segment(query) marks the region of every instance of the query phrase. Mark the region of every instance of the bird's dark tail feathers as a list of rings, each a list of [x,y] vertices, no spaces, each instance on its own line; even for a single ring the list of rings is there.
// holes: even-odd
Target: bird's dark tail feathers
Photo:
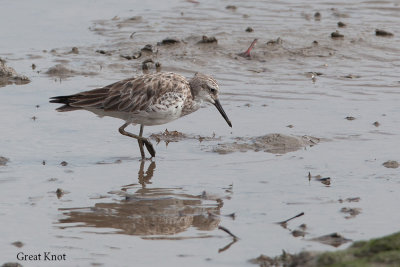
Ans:
[[[56,109],[57,111],[62,112],[78,110],[83,109],[79,107],[75,107],[68,105],[71,103],[70,98],[75,95],[70,95],[68,96],[59,96],[51,97],[49,102],[51,103],[55,103],[64,104],[64,105]]]

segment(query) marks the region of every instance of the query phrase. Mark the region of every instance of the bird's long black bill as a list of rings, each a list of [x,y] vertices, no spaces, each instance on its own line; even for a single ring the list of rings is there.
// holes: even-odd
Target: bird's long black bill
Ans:
[[[225,112],[220,103],[218,99],[216,99],[214,104],[215,106],[221,114],[226,121],[231,128],[232,126],[232,124]]]

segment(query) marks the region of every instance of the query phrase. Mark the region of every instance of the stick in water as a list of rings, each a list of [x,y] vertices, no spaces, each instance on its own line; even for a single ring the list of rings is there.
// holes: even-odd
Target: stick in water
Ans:
[[[285,227],[288,221],[289,222],[291,220],[292,220],[296,218],[304,215],[306,213],[302,212],[298,214],[297,215],[290,218],[284,221],[276,223],[279,224]]]

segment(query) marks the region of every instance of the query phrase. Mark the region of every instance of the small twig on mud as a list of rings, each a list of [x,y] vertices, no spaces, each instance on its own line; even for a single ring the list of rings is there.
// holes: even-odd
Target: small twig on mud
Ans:
[[[226,228],[222,226],[218,226],[218,230],[219,229],[225,232],[231,236],[232,236],[234,240],[238,240],[239,238]]]
[[[286,228],[287,221],[288,223],[289,221],[301,216],[302,216],[306,213],[302,212],[298,214],[297,215],[290,218],[286,220],[281,222],[277,222],[278,225],[279,223],[282,227]]]

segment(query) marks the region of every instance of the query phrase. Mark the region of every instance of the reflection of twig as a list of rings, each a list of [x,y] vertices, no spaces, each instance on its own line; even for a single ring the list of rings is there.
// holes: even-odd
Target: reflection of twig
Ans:
[[[218,230],[219,229],[227,233],[231,236],[232,236],[234,240],[238,240],[239,238],[226,228],[222,226],[218,226]]]
[[[224,247],[218,250],[218,253],[221,253],[225,251],[230,248],[233,244],[237,242],[237,239],[234,238],[233,241]]]
[[[288,223],[289,221],[301,216],[302,216],[306,213],[302,212],[298,214],[297,215],[290,218],[284,221],[276,223],[279,224],[283,227],[286,228],[287,221]]]

